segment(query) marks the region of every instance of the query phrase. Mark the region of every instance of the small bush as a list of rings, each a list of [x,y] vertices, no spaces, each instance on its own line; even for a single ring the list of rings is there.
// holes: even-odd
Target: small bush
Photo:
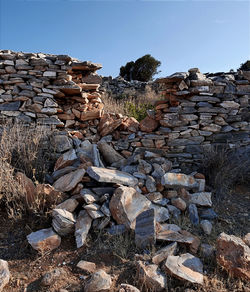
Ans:
[[[153,109],[153,105],[149,103],[139,103],[137,104],[132,101],[127,101],[124,103],[124,107],[126,115],[130,117],[133,117],[140,122],[142,120],[147,116],[147,110],[152,109]]]
[[[241,149],[242,148],[237,149],[221,148],[215,146],[209,151],[204,153],[203,165],[202,170],[206,177],[209,185],[215,189],[217,195],[223,196],[233,188],[239,184],[245,185],[250,183],[250,149],[245,148]]]

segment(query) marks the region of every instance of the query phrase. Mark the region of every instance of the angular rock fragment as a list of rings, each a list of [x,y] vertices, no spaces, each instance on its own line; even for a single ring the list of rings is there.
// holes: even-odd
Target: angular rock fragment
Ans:
[[[0,291],[5,291],[3,290],[4,288],[8,283],[10,279],[10,274],[8,266],[8,262],[4,260],[0,259]]]
[[[189,218],[192,224],[194,225],[198,225],[199,223],[199,217],[197,208],[195,204],[190,204],[188,208],[189,214]]]
[[[211,193],[209,192],[201,192],[197,193],[191,194],[190,203],[197,204],[195,205],[206,207],[211,207],[212,205],[211,197]]]
[[[121,284],[120,287],[119,292],[140,292],[140,290],[133,286],[128,284]]]
[[[156,252],[152,258],[152,262],[157,265],[158,265],[162,262],[167,259],[167,257],[171,255],[175,255],[175,254],[177,250],[177,244],[178,243],[174,242],[170,244],[163,248],[162,248]]]
[[[59,235],[64,236],[68,234],[73,233],[75,222],[76,222],[73,214],[63,209],[54,209],[52,213],[53,219],[52,221],[52,225],[54,229]]]
[[[117,188],[112,197],[109,205],[112,216],[118,224],[124,224],[128,228],[135,229],[135,221],[137,216],[144,211],[148,209],[151,203],[146,197],[138,193],[134,188],[122,186],[122,187]]]
[[[91,227],[92,222],[92,218],[88,215],[87,211],[83,210],[81,211],[80,211],[76,221],[75,228],[75,236],[77,248],[79,248],[84,245],[85,242],[89,231]]]
[[[42,229],[35,232],[30,233],[27,237],[27,239],[30,245],[36,250],[43,253],[47,251],[51,251],[51,250],[55,249],[60,246],[61,242],[61,238],[57,233],[56,234],[52,228],[47,228],[49,229]]]
[[[217,250],[216,254],[217,262],[220,265],[232,275],[250,281],[250,247],[245,244],[240,238],[233,235],[228,235],[222,232],[217,239]]]
[[[74,149],[71,149],[59,157],[54,167],[54,171],[64,168],[68,166],[70,166],[78,159],[76,153]]]
[[[155,213],[155,218],[156,222],[160,222],[158,223],[164,222],[168,220],[170,216],[169,217],[169,212],[167,208],[154,204],[152,204],[151,203],[150,208],[154,209]]]
[[[99,270],[93,274],[92,275],[91,277],[85,285],[84,288],[84,292],[109,292],[112,284],[112,280],[110,275],[108,275],[105,271],[100,269],[101,270]]]
[[[212,231],[212,223],[210,221],[206,220],[202,220],[200,223],[203,230],[205,234],[210,235]]]
[[[171,173],[169,172],[164,175],[161,180],[161,184],[167,187],[177,188],[180,187],[184,187],[190,189],[191,189],[197,186],[197,183],[195,179],[191,176],[179,173]]]
[[[69,212],[73,212],[76,208],[78,205],[79,204],[77,200],[75,199],[69,198],[71,199],[68,199],[63,202],[55,207],[55,209],[63,209]]]
[[[155,227],[156,229],[155,213],[154,209],[150,209],[141,213],[136,217],[135,234],[135,243],[138,248],[144,249],[149,246],[151,246],[155,244],[156,236],[156,232]]]
[[[103,168],[93,167],[89,167],[87,170],[88,175],[97,181],[100,182],[115,183],[130,186],[135,186],[138,182],[138,180],[136,178],[129,174],[125,172]]]
[[[78,262],[77,267],[84,271],[84,272],[93,273],[96,271],[96,265],[95,263],[82,260]]]
[[[151,289],[156,292],[165,291],[167,286],[167,279],[163,273],[160,270],[157,265],[153,264],[149,265],[144,265],[143,262],[139,261],[137,263],[137,269],[138,277],[139,281],[143,283],[146,287],[147,289]]]
[[[98,148],[100,151],[106,162],[111,165],[111,164],[119,161],[124,159],[124,157],[119,154],[112,146],[107,143],[103,142],[99,142],[98,144]]]
[[[195,257],[192,255],[188,253],[177,256],[168,256],[168,257],[164,265],[164,268],[166,272],[182,280],[185,280],[189,282],[199,284],[203,284],[203,266],[199,258]]]
[[[60,191],[65,192],[72,190],[82,179],[85,174],[85,170],[84,169],[80,169],[75,171],[74,171],[63,176],[58,179],[53,185],[54,188]]]

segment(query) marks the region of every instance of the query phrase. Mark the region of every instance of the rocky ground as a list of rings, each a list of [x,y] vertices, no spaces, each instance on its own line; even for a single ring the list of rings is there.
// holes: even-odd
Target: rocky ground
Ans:
[[[119,154],[107,144],[98,145],[99,153],[94,145],[83,142],[77,150],[72,149],[60,156],[55,165],[54,171],[46,180],[51,180],[50,184],[34,185],[31,180],[20,173],[16,176],[23,182],[26,189],[26,199],[31,205],[37,195],[42,196],[52,205],[51,200],[57,198],[60,203],[40,216],[32,214],[16,221],[8,219],[6,212],[2,207],[0,230],[0,290],[5,291],[86,291],[187,291],[250,291],[249,280],[249,235],[250,229],[249,220],[250,192],[246,186],[237,186],[223,196],[217,196],[205,182],[204,176],[197,172],[187,175],[173,168],[170,161],[154,153],[147,152],[135,155],[129,158],[124,166],[124,160],[119,160]],[[96,155],[88,157],[89,148]],[[118,166],[121,171],[115,170],[114,165]],[[102,166],[105,160],[106,168]]]

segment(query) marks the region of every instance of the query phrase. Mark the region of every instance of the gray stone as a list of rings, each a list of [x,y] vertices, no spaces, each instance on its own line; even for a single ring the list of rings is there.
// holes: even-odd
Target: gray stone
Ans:
[[[92,219],[85,210],[81,210],[77,218],[75,226],[75,237],[77,248],[79,248],[83,246],[85,244],[88,233],[91,227],[92,221]]]
[[[77,170],[72,172],[64,175],[57,180],[55,182],[53,185],[54,188],[60,191],[65,192],[71,191],[74,187],[75,188],[78,183],[81,182],[82,179],[85,174],[85,170],[83,169],[79,169]]]
[[[177,188],[181,187],[185,187],[186,188],[191,189],[197,186],[197,183],[193,177],[184,174],[178,173],[171,173],[169,172],[164,175],[161,180],[161,184],[167,187]]]
[[[164,265],[164,268],[167,274],[168,273],[182,280],[185,280],[189,282],[199,284],[203,284],[203,266],[200,260],[192,255],[188,253],[177,256],[168,256],[168,257]]]
[[[156,187],[156,182],[153,177],[148,175],[146,181],[146,187],[149,192],[156,192],[157,188]]]
[[[0,111],[18,111],[21,105],[21,101],[14,101],[16,102],[4,103],[0,104]]]
[[[188,208],[189,214],[189,218],[192,224],[194,225],[198,225],[199,223],[199,217],[197,208],[195,204],[190,204]]]
[[[99,270],[93,274],[92,275],[91,277],[85,285],[84,288],[84,292],[106,292],[110,291],[112,283],[112,281],[111,276],[106,273],[105,271],[100,269],[101,270]]]
[[[201,192],[197,193],[191,194],[190,203],[191,203],[195,204],[199,206],[210,207],[212,206],[211,196],[211,192]]]
[[[200,215],[200,216],[202,219],[213,220],[217,218],[218,216],[212,208],[206,208],[208,209],[201,210]]]
[[[52,225],[54,229],[59,235],[64,236],[68,234],[73,233],[75,222],[76,222],[73,214],[65,210],[61,209],[54,209],[52,213],[53,218],[52,223]]]
[[[155,230],[156,226],[155,213],[154,209],[150,209],[141,213],[136,217],[135,234],[135,243],[138,248],[144,249],[149,246],[153,246],[155,244],[156,236]]]
[[[210,221],[206,220],[202,220],[200,223],[203,230],[206,235],[210,235],[212,231],[212,223]]]
[[[158,265],[162,262],[167,259],[167,257],[171,255],[175,255],[177,251],[177,243],[175,242],[173,243],[172,243],[163,248],[162,248],[156,252],[152,258],[152,262],[157,265]]]
[[[64,152],[72,148],[73,146],[73,144],[70,138],[65,135],[57,135],[53,137],[52,144],[55,148],[56,152]]]
[[[103,142],[99,142],[98,144],[98,148],[100,151],[106,162],[111,165],[111,164],[119,161],[124,159],[124,157],[119,154],[112,146],[107,143]]]
[[[168,220],[170,216],[169,217],[169,212],[167,208],[160,206],[159,206],[155,204],[151,204],[150,207],[151,209],[152,207],[155,211],[155,216],[156,222],[160,222],[158,223],[164,222]]]
[[[88,175],[97,181],[100,182],[115,183],[130,186],[135,186],[138,182],[138,180],[136,178],[129,174],[121,171],[108,169],[104,168],[93,167],[89,167],[87,170]]]

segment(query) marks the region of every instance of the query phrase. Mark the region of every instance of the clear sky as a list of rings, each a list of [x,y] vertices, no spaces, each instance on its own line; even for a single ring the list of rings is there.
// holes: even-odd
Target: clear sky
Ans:
[[[238,68],[240,64],[250,58],[250,1],[211,1],[178,0],[174,1],[162,0],[115,0],[111,1],[103,0],[96,1],[76,0],[0,0],[0,48],[28,52],[40,52],[56,54],[67,54],[82,60],[89,60],[103,64],[103,68],[98,72],[105,76],[119,76],[119,68],[127,62],[138,58],[148,53],[162,62],[160,76],[165,76],[178,71],[186,71],[192,67],[199,67],[202,72],[210,72],[225,71]]]

